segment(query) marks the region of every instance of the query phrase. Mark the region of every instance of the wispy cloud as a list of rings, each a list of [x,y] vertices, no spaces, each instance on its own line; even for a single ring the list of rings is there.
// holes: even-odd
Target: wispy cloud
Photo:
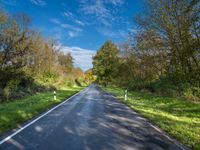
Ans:
[[[82,2],[81,6],[81,10],[80,8],[81,12],[82,12],[87,15],[91,15],[91,16],[96,18],[98,22],[104,24],[102,25],[110,26],[110,21],[106,18],[110,18],[112,17],[109,9],[106,8],[103,2],[104,1],[98,0],[96,1],[94,1],[85,3],[85,2],[86,1]]]
[[[55,18],[50,18],[50,21],[53,23],[57,24],[61,24],[60,20],[59,20]]]
[[[81,28],[75,27],[69,24],[61,24],[61,27],[75,31],[79,32],[83,31]]]
[[[76,11],[72,13],[71,11],[67,10],[65,10],[62,14],[63,16],[67,18],[68,21],[75,23],[78,27],[82,26],[95,26],[95,27],[99,33],[110,38],[111,37],[120,37],[124,36],[125,33],[121,30],[116,32],[112,31],[114,25],[115,27],[117,23],[122,24],[124,24],[124,19],[117,15],[118,14],[121,7],[125,2],[125,0],[77,0],[79,4],[79,9]],[[68,33],[69,37],[75,37],[79,35],[79,34],[75,32],[75,29],[68,25],[60,25],[63,27],[72,29],[73,31],[69,32]],[[107,30],[104,29],[105,32],[103,32],[102,28],[107,28]]]
[[[117,15],[114,13],[118,11],[113,11],[113,9],[117,9],[117,6],[122,6],[120,5],[124,4],[124,0],[94,0],[96,1],[90,0],[80,0],[80,11],[87,15],[89,15],[95,17],[95,20],[97,20],[99,24],[103,24],[103,25],[108,27],[112,25],[112,24],[116,19]],[[111,9],[110,10],[107,6],[107,4],[111,4],[115,6]]]
[[[76,21],[74,22],[82,26],[85,26],[85,23],[84,22],[77,19],[73,20]]]
[[[73,47],[63,46],[62,45],[61,50],[67,53],[71,53],[72,57],[74,58],[74,62],[76,67],[80,67],[81,69],[85,71],[91,68],[92,68],[92,57],[94,56],[96,52],[93,50],[86,49],[78,47]]]
[[[140,30],[141,29],[133,28],[129,28],[128,31],[129,33],[133,33],[134,34],[139,32]]]
[[[72,38],[77,37],[81,35],[81,32],[73,31],[69,31],[68,34],[68,38]]]
[[[122,0],[104,0],[105,3],[110,3],[114,5],[121,5],[126,1]]]
[[[116,30],[114,31],[110,29],[106,28],[97,28],[96,30],[100,33],[101,33],[105,36],[111,38],[125,38],[127,36],[128,32],[124,30]]]
[[[54,36],[53,35],[54,39],[59,41],[62,40],[62,34],[63,36],[61,28],[57,27],[54,27],[51,32],[52,32],[52,36],[53,34]]]
[[[62,14],[65,16],[69,18],[74,19],[74,16],[71,12],[67,11],[66,11]]]
[[[63,14],[63,16],[64,16],[71,21],[79,25],[84,26],[85,26],[85,23],[83,21],[79,20],[77,16],[69,11],[65,11]]]
[[[81,10],[86,14],[90,14],[101,17],[106,16],[110,15],[109,14],[109,10],[107,9],[106,8],[103,1],[101,0],[95,0],[97,1],[93,1],[85,3],[87,1],[82,2],[82,6]]]
[[[53,18],[51,18],[50,21],[58,26],[58,27],[63,28],[68,30],[67,35],[68,33],[68,38],[74,38],[80,36],[82,31],[84,30],[80,29],[82,28],[76,27],[70,24],[62,23],[59,19]]]
[[[6,5],[9,5],[14,6],[18,4],[17,1],[18,0],[0,0],[0,2],[1,2]]]
[[[45,6],[47,3],[43,0],[30,0],[31,3],[35,5],[41,6]]]

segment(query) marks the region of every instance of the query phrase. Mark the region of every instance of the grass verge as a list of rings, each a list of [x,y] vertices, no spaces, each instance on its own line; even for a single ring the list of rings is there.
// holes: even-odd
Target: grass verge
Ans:
[[[121,101],[127,105],[131,108],[150,120],[156,125],[184,144],[191,148],[195,150],[199,150],[200,148],[200,104],[198,103],[193,103],[185,100],[168,97],[164,97],[155,95],[150,93],[138,92],[136,92],[132,91],[128,93],[128,98],[125,102],[123,95],[124,97],[124,90],[120,88],[116,88],[111,87],[113,88],[104,88],[105,90],[114,95]]]
[[[80,91],[84,87],[68,87],[57,91],[57,100],[53,100],[53,92],[51,92],[41,93],[33,96],[29,96],[22,99],[9,102],[5,103],[0,103],[0,135],[14,128],[19,127],[24,122],[32,118],[42,112],[43,112],[47,110],[53,106],[63,101],[67,98]]]

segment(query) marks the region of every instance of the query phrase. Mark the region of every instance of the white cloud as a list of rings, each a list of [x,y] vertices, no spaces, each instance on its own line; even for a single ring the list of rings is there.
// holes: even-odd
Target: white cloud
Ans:
[[[60,24],[61,23],[60,20],[59,20],[55,18],[51,18],[50,21],[56,24]]]
[[[109,14],[109,10],[107,9],[106,8],[103,2],[104,1],[99,0],[95,0],[97,1],[93,1],[92,3],[83,3],[82,11],[86,14],[92,14],[98,16],[102,16],[100,17],[104,16],[108,16]]]
[[[71,12],[67,11],[66,11],[62,14],[65,16],[69,18],[72,18],[73,20],[74,16]]]
[[[69,38],[72,38],[77,37],[81,35],[80,32],[69,31],[68,34]]]
[[[68,34],[68,38],[72,38],[80,36],[82,31],[84,31],[80,28],[74,27],[72,25],[66,24],[61,24],[61,27],[67,29],[69,29]]]
[[[122,5],[124,2],[124,0],[104,0],[105,3],[110,3],[114,5]]]
[[[97,31],[107,37],[112,38],[123,38],[127,37],[128,31],[124,30],[116,30],[114,31],[110,29],[106,28],[96,28]]]
[[[108,18],[112,18],[111,14],[109,10],[109,9],[106,8],[103,1],[101,0],[98,0],[90,2],[83,1],[85,2],[82,2],[81,8],[81,12],[82,12],[87,15],[91,15],[91,16],[95,17],[96,20],[100,23],[107,26],[110,26],[110,20],[109,22]]]
[[[83,21],[79,20],[77,16],[74,14],[68,11],[65,11],[63,14],[63,16],[67,17],[67,19],[68,19],[79,25],[84,26],[85,26],[85,23]]]
[[[61,29],[60,30],[63,28],[68,30],[67,35],[68,33],[68,38],[72,38],[80,36],[82,31],[83,31],[81,28],[75,27],[69,24],[60,23],[62,22],[60,20],[55,18],[51,18],[50,21],[53,23],[57,24]],[[62,34],[60,33],[58,34],[56,35],[58,35]],[[79,23],[81,23],[80,21]],[[58,37],[60,37],[59,35]]]
[[[35,5],[41,6],[45,6],[46,4],[47,3],[43,0],[30,0],[31,3]]]
[[[92,58],[96,53],[96,51],[87,49],[85,49],[78,47],[74,47],[62,46],[61,49],[63,51],[66,53],[71,53],[71,54],[74,59],[74,64],[76,67],[80,67],[81,69],[85,71],[91,68],[92,68]]]
[[[16,6],[18,4],[16,0],[0,0],[0,2],[1,2],[6,5]]]
[[[105,26],[110,27],[114,21],[115,22],[117,19],[116,12],[120,12],[119,11],[117,8],[123,4],[125,0],[94,0],[96,1],[90,0],[79,0],[80,4],[80,11],[87,15],[93,16],[98,23],[99,24],[103,24]],[[111,9],[108,8],[106,4],[111,4],[115,6]]]
[[[83,30],[81,28],[75,27],[69,24],[61,24],[61,27],[72,30],[78,32],[82,32]]]
[[[52,29],[52,30],[55,40],[61,40],[62,38],[62,30],[60,28],[56,27]]]
[[[130,28],[128,29],[129,33],[138,33],[139,31],[139,29],[135,28]]]
[[[74,37],[76,36],[76,33],[72,31],[69,31],[68,33],[69,37],[73,38]]]
[[[73,20],[76,21],[74,22],[82,26],[85,26],[85,23],[77,19]]]

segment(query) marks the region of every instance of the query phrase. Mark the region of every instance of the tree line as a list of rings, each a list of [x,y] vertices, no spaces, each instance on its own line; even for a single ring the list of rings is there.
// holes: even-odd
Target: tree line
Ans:
[[[81,69],[75,68],[73,65],[73,59],[70,53],[65,53],[61,51],[54,40],[45,38],[42,36],[43,35],[30,27],[31,19],[26,15],[22,13],[14,15],[10,15],[1,9],[0,14],[0,99],[2,100],[9,99],[13,97],[20,97],[28,93],[33,94],[34,92],[38,92],[57,87],[65,81],[67,76],[67,81],[76,79],[77,83],[79,77],[84,76],[84,74]],[[78,78],[77,73],[79,76]]]
[[[144,13],[134,17],[138,28],[138,33],[130,33],[127,41],[119,45],[114,44],[112,41],[107,41],[99,50],[93,60],[93,64],[94,66],[93,71],[97,76],[97,82],[106,86],[110,84],[121,86],[132,89],[147,90],[154,92],[158,92],[166,94],[184,94],[193,99],[199,99],[200,95],[200,38],[199,40],[200,32],[200,18],[199,9],[200,4],[199,0],[146,0],[146,4],[147,8]]]

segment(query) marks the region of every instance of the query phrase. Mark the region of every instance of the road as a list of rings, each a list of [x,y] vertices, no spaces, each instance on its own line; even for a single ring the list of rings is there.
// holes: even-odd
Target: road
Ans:
[[[9,138],[0,145],[0,150],[14,150],[18,149],[23,150],[135,150],[150,149],[154,150],[171,149],[182,149],[179,145],[166,135],[164,133],[160,132],[146,120],[123,104],[119,102],[111,95],[103,91],[95,85],[90,86],[72,98],[62,104],[58,107],[43,116],[36,121],[33,120],[33,122],[22,130]]]

